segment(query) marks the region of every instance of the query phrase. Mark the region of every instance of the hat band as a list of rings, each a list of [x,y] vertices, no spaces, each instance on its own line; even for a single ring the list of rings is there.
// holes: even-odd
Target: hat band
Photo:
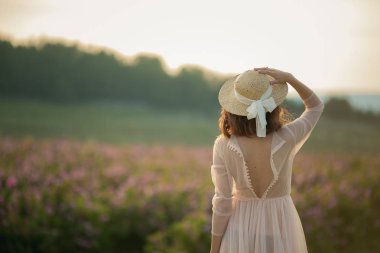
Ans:
[[[256,132],[258,137],[266,137],[266,127],[267,123],[265,115],[266,111],[271,112],[277,107],[275,101],[271,95],[272,93],[272,87],[270,84],[267,89],[261,97],[257,100],[250,99],[244,96],[237,92],[235,85],[234,83],[234,90],[235,98],[242,103],[248,105],[246,111],[248,112],[247,117],[248,120],[257,117],[256,124]]]
[[[253,102],[258,100],[256,100],[250,99],[244,96],[237,92],[237,91],[234,85],[235,97],[242,103],[248,105],[249,105]],[[272,92],[272,87],[270,84],[267,89],[264,93],[260,98],[259,100],[264,100],[270,97],[270,96]]]

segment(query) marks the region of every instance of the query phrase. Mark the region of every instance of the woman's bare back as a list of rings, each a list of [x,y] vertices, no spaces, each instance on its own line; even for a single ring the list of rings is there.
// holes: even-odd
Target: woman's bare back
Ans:
[[[273,179],[273,173],[271,167],[270,159],[271,155],[271,148],[273,133],[271,133],[264,138],[254,137],[237,136],[237,140],[240,147],[242,151],[247,168],[249,178],[251,179],[252,186],[257,197],[261,198],[263,194],[269,186]]]

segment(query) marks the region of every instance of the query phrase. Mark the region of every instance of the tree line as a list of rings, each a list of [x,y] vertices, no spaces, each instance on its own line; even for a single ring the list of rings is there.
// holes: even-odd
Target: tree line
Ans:
[[[121,61],[115,54],[102,50],[90,53],[80,49],[78,45],[67,45],[63,43],[46,41],[38,45],[13,45],[10,41],[2,39],[0,43],[0,96],[6,98],[29,98],[58,103],[68,103],[102,101],[116,101],[143,104],[160,108],[169,108],[182,109],[206,113],[214,113],[220,110],[217,98],[220,85],[231,76],[217,74],[198,66],[182,66],[176,74],[169,74],[165,69],[165,64],[160,57],[146,54],[137,56],[132,62]],[[378,121],[378,114],[360,112],[351,107],[346,99],[333,98],[327,101],[325,108],[327,116],[336,117],[359,117],[371,122]],[[286,100],[284,104],[289,110],[299,113],[303,110],[302,105]]]
[[[83,52],[76,46],[69,46],[57,43],[46,43],[39,47],[31,46],[13,46],[9,41],[1,40],[0,45],[0,93],[2,97],[13,98],[30,98],[53,102],[117,101],[124,101],[142,103],[163,108],[172,108],[189,109],[197,111],[212,111],[216,109],[218,87],[214,84],[222,81],[228,77],[211,76],[199,66],[183,66],[176,75],[170,75],[164,69],[162,60],[158,57],[151,55],[139,55],[132,63],[128,64],[119,60],[113,55],[105,51],[94,53]]]

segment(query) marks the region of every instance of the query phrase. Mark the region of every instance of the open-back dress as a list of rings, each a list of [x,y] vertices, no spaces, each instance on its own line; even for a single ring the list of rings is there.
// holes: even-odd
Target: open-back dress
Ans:
[[[211,167],[211,178],[216,190],[212,200],[212,223],[211,234],[222,238],[220,253],[307,253],[307,247],[304,233],[300,219],[291,197],[291,179],[293,160],[296,154],[309,137],[323,111],[324,105],[320,98],[313,92],[309,97],[303,100],[305,109],[300,117],[262,138],[251,138],[232,135],[229,139],[221,134],[215,139],[213,151],[213,163]]]

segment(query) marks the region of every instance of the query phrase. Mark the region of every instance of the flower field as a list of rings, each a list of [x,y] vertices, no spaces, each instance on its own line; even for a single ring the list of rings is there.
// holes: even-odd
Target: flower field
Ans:
[[[131,252],[140,253],[209,252],[210,240],[211,200],[214,191],[210,175],[212,147],[187,147],[179,145],[115,145],[78,141],[67,139],[36,140],[31,138],[17,139],[3,136],[0,140],[0,252]],[[380,160],[380,155],[333,153],[305,153],[301,151],[296,157],[294,163],[292,197],[299,212],[306,236],[309,252],[380,252],[380,246]]]

